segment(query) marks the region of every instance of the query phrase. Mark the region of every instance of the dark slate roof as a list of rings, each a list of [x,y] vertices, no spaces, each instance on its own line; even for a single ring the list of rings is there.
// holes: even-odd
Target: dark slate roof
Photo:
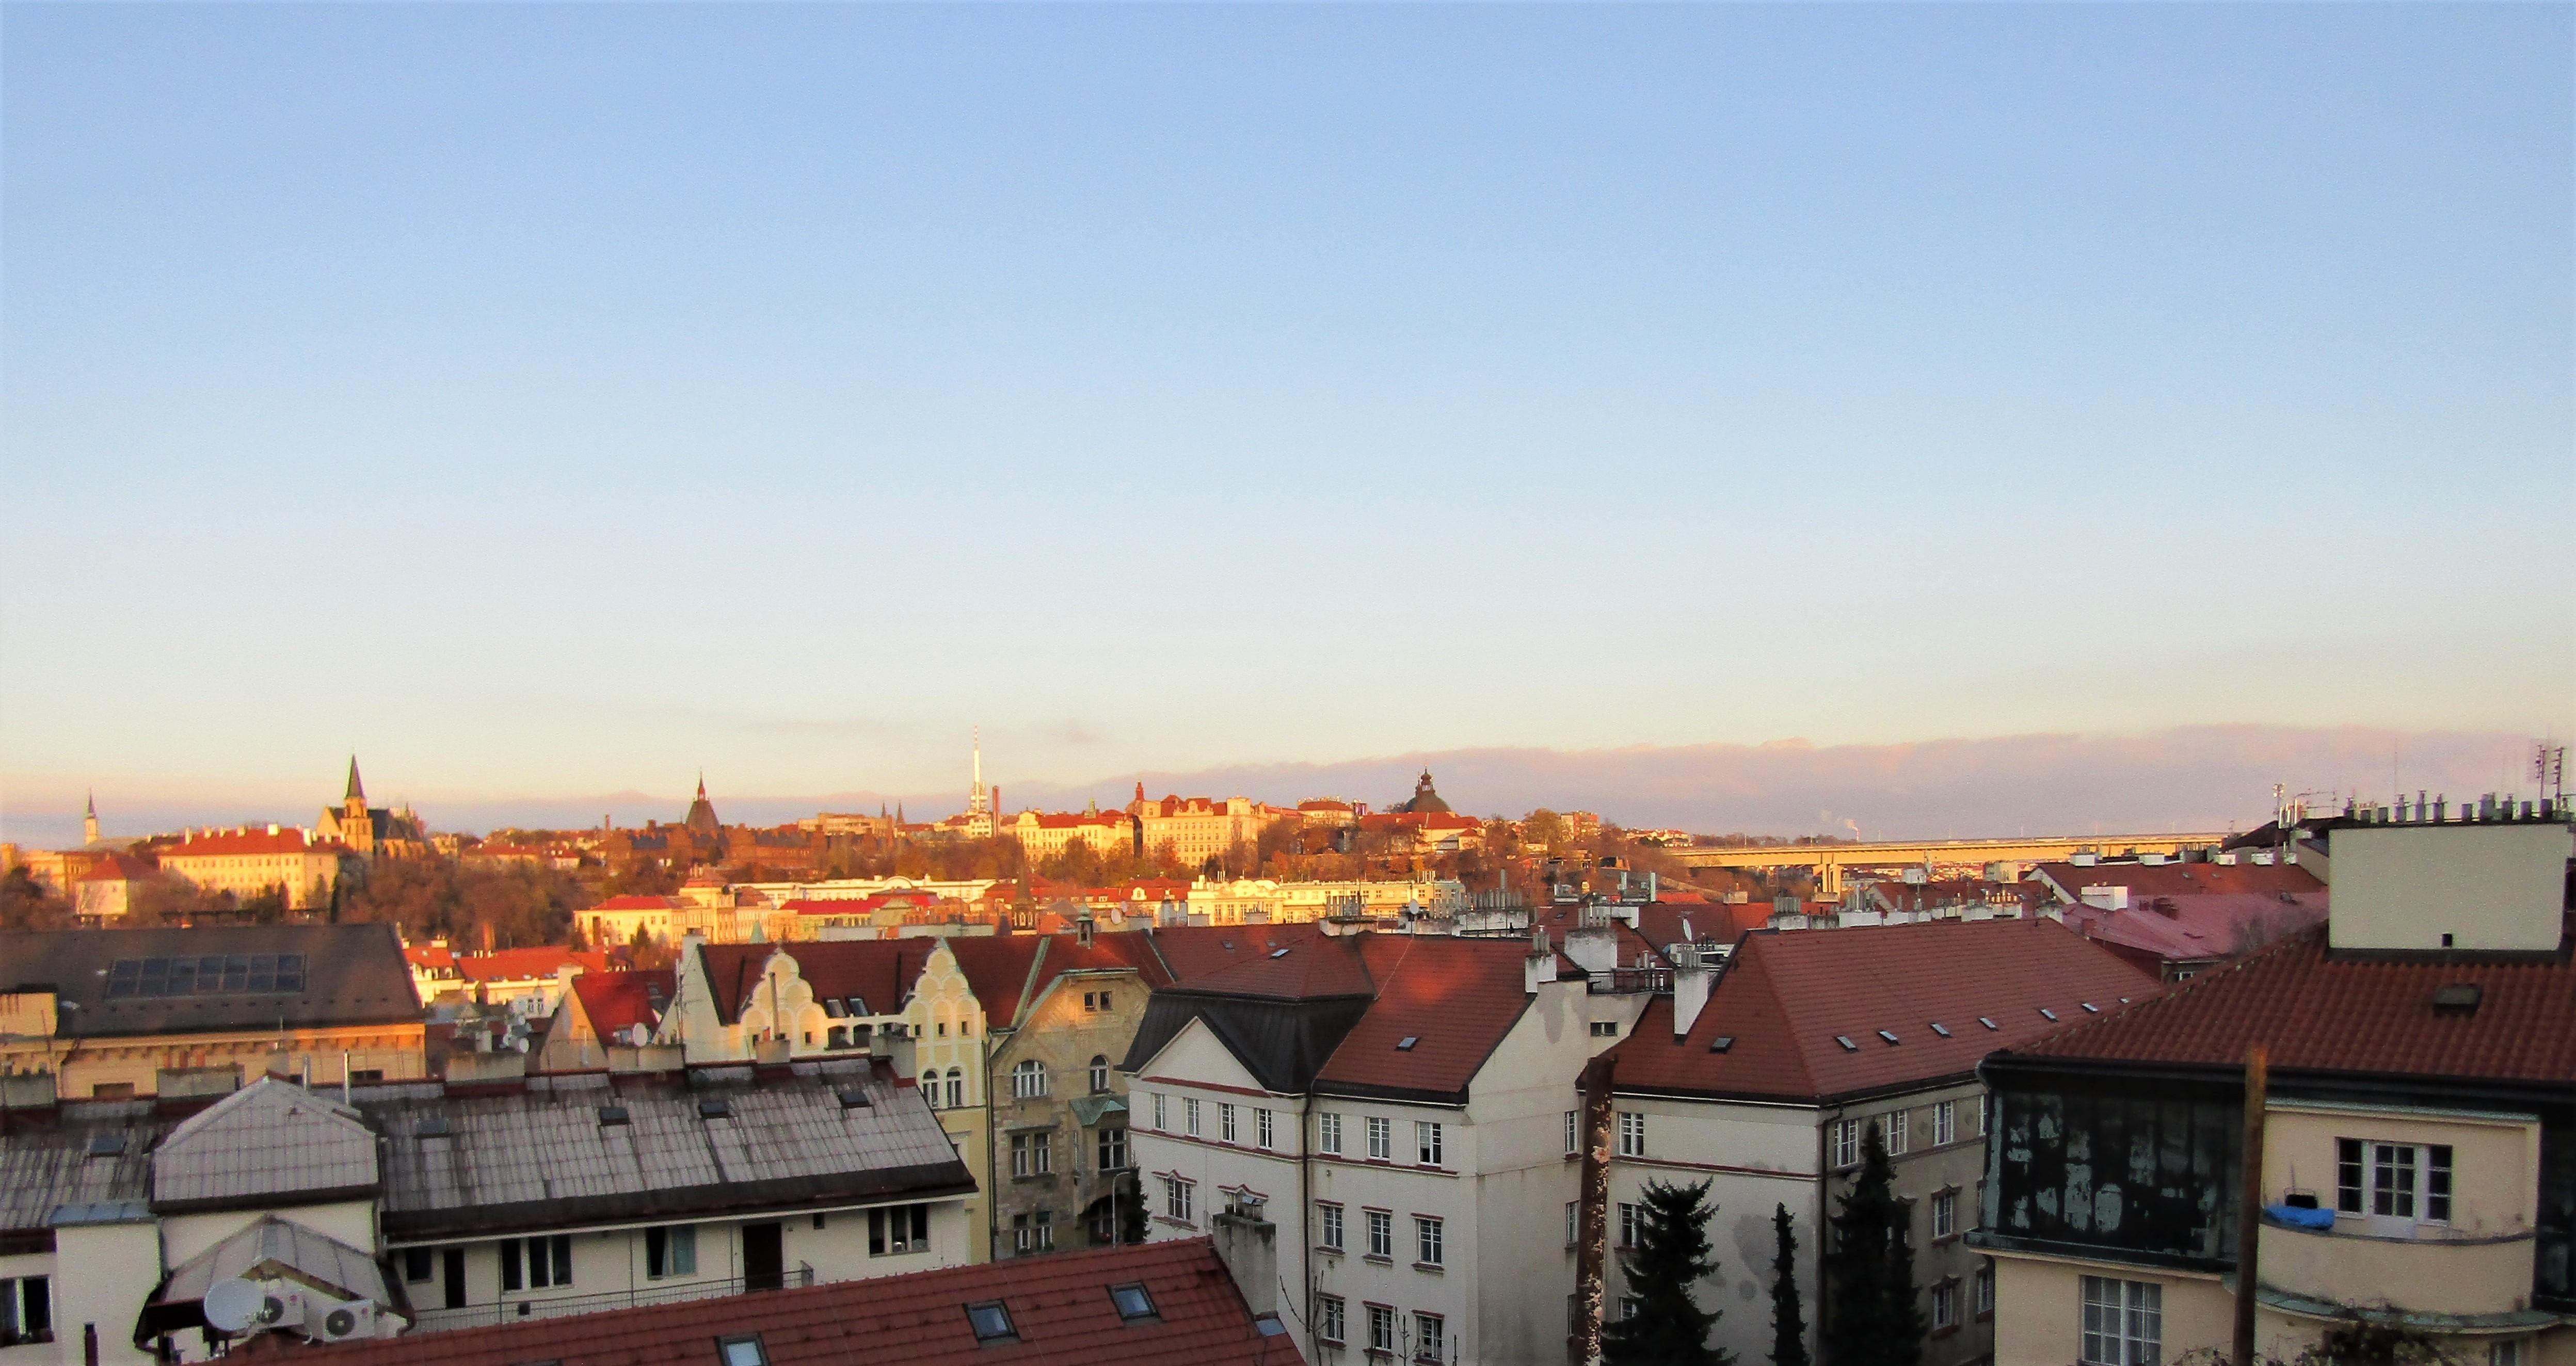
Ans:
[[[1209,1240],[1202,1238],[1016,1259],[823,1285],[469,1329],[415,1333],[399,1339],[297,1350],[297,1360],[365,1362],[375,1366],[512,1366],[541,1360],[565,1366],[702,1366],[715,1361],[717,1340],[756,1334],[771,1366],[837,1366],[862,1361],[937,1366],[1022,1362],[1220,1366],[1304,1366],[1290,1336],[1264,1333],[1242,1298]],[[1007,1309],[1014,1336],[989,1345],[977,1340],[965,1306],[997,1301]],[[1121,1317],[1110,1288],[1142,1284],[1154,1313],[1132,1322]]]
[[[150,1100],[78,1101],[58,1106],[0,1111],[0,1255],[51,1247],[50,1219],[58,1207],[147,1201],[150,1194],[149,1152],[180,1119],[162,1113]],[[116,1139],[112,1145],[93,1140]]]
[[[391,924],[296,924],[228,927],[56,930],[0,934],[0,991],[49,991],[79,1008],[59,1013],[58,1037],[100,1037],[418,1022],[423,1018],[407,962]],[[307,962],[303,991],[291,995],[269,992],[108,999],[108,969],[120,959],[302,954]]]

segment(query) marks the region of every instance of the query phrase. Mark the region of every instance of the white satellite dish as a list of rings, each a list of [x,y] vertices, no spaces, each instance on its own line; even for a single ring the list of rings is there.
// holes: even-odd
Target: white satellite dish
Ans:
[[[216,1281],[208,1290],[202,1301],[203,1312],[209,1326],[227,1334],[241,1333],[262,1320],[267,1294],[258,1283],[238,1278]]]

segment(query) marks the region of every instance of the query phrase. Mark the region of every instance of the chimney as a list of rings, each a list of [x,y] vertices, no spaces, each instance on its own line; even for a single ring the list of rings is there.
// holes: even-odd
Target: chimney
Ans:
[[[1606,925],[1585,925],[1569,931],[1565,943],[1565,954],[1588,974],[1610,973],[1617,968],[1618,942],[1616,932]]]
[[[1706,1005],[1717,974],[1714,968],[1706,965],[1696,948],[1685,946],[1677,949],[1672,972],[1673,1004],[1673,1034],[1677,1042],[1685,1037]]]
[[[1213,1248],[1226,1266],[1251,1313],[1255,1316],[1277,1312],[1279,1279],[1276,1226],[1262,1216],[1260,1205],[1231,1205],[1212,1218]]]
[[[1079,945],[1084,948],[1090,948],[1095,944],[1096,923],[1092,915],[1087,910],[1075,922],[1076,937]]]
[[[1531,932],[1529,952],[1525,956],[1525,992],[1534,994],[1540,984],[1557,981],[1557,957],[1545,927],[1534,927]]]

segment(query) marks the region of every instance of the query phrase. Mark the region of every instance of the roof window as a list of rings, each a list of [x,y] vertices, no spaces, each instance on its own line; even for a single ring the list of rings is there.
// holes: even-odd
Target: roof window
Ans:
[[[1847,1051],[1858,1051],[1858,1046],[1849,1036],[1836,1035],[1835,1042]]]
[[[720,1366],[770,1366],[770,1359],[759,1334],[748,1334],[720,1338],[718,1344]]]
[[[1401,1051],[1412,1051],[1419,1042],[1419,1036],[1405,1036],[1396,1043],[1396,1050]]]
[[[1123,1321],[1134,1322],[1158,1318],[1157,1309],[1146,1287],[1141,1282],[1110,1286],[1109,1293]]]
[[[630,1115],[627,1107],[621,1104],[610,1104],[597,1107],[598,1124],[603,1127],[626,1125],[630,1123]]]
[[[1280,959],[1286,957],[1290,953],[1290,949],[1286,948],[1280,948],[1270,952],[1269,957],[1273,959]]]
[[[2437,1014],[2473,1014],[2482,1002],[2482,985],[2475,983],[2453,983],[2439,987],[2433,994],[2431,1003]]]
[[[225,994],[295,994],[306,990],[308,961],[305,954],[216,954],[113,960],[108,971],[107,1000]]]
[[[1990,1017],[1981,1016],[1977,1019],[1983,1027],[1990,1031],[1995,1031],[1999,1029],[1998,1024]]]
[[[127,1145],[126,1135],[121,1132],[95,1133],[88,1139],[85,1150],[89,1157],[112,1157],[124,1155]]]
[[[448,1116],[442,1114],[433,1114],[421,1119],[416,1128],[416,1136],[422,1138],[450,1137],[453,1133]]]
[[[847,1008],[852,1016],[863,1016],[869,1014],[864,996],[854,995],[847,998]]]
[[[2046,1007],[2039,1007],[2038,1010],[2043,1017],[2052,1022],[2058,1021],[2059,1017],[2054,1011]]]
[[[698,1103],[698,1111],[702,1119],[732,1118],[732,1111],[729,1099],[719,1097],[715,1098],[701,1099]]]
[[[2082,1010],[2089,1014],[2100,1014],[2100,1009],[2096,1004],[2089,1002],[2085,1002],[2081,1004]]]
[[[1879,1038],[1891,1046],[1898,1045],[1900,1041],[1898,1036],[1890,1030],[1881,1029],[1876,1031]]]
[[[1713,1038],[1709,1046],[1709,1052],[1723,1054],[1731,1050],[1734,1041],[1734,1036],[1718,1036]]]
[[[1938,1021],[1930,1022],[1929,1028],[1940,1038],[1952,1038],[1951,1032],[1945,1025]]]
[[[840,1089],[837,1094],[841,1107],[845,1109],[870,1108],[871,1102],[863,1086],[853,1086]]]
[[[965,1305],[965,1311],[979,1344],[990,1345],[1017,1342],[1017,1335],[1006,1306],[1001,1301],[989,1301]]]

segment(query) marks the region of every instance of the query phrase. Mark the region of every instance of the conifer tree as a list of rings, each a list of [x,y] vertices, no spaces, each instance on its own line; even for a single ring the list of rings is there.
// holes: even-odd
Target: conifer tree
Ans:
[[[1840,1198],[1840,1211],[1831,1218],[1831,1244],[1824,1261],[1826,1298],[1822,1320],[1824,1358],[1832,1366],[1919,1366],[1927,1326],[1914,1294],[1909,1233],[1910,1211],[1892,1196],[1893,1169],[1876,1123],[1865,1131],[1862,1171],[1852,1192]]]
[[[1792,1218],[1784,1203],[1775,1206],[1774,1226],[1776,1247],[1772,1293],[1774,1345],[1771,1355],[1772,1366],[1810,1366],[1804,1342],[1805,1326],[1796,1279],[1795,1255],[1797,1247]]]
[[[1635,1248],[1620,1257],[1630,1296],[1637,1301],[1635,1314],[1603,1327],[1603,1360],[1607,1366],[1731,1366],[1732,1354],[1707,1346],[1707,1338],[1722,1312],[1701,1310],[1692,1296],[1693,1283],[1717,1271],[1706,1226],[1717,1208],[1707,1201],[1709,1182],[1685,1186],[1650,1181],[1646,1186]]]

